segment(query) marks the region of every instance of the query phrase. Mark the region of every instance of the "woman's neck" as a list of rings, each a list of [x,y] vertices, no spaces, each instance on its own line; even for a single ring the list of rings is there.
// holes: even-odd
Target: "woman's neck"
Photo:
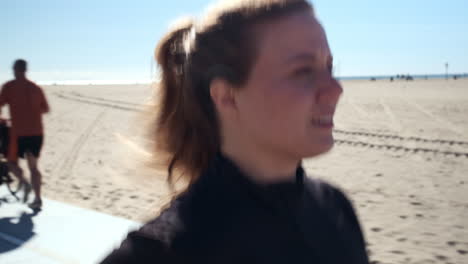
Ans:
[[[245,175],[255,182],[262,185],[272,184],[282,182],[293,181],[295,180],[296,170],[300,163],[300,159],[295,159],[273,154],[259,151],[259,148],[254,148],[250,149],[244,147],[240,144],[224,144],[221,149],[221,152],[238,166]]]

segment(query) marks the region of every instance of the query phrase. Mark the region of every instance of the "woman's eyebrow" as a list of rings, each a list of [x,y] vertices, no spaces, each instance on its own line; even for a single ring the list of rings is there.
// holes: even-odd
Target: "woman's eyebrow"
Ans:
[[[311,53],[300,53],[293,55],[287,58],[286,60],[286,64],[295,63],[293,62],[302,61],[316,61],[317,59],[316,55]]]
[[[311,62],[315,62],[319,61],[319,60],[316,54],[303,52],[305,53],[300,53],[293,55],[288,58],[287,58],[285,63],[288,64],[304,61]],[[333,57],[332,55],[328,55],[325,59],[324,62],[328,63],[333,62]]]

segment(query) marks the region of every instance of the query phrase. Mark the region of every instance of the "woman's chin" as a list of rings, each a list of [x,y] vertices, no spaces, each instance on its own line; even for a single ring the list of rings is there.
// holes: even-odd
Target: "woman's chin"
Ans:
[[[330,139],[319,141],[321,142],[315,142],[308,147],[308,148],[305,152],[305,158],[309,158],[318,156],[324,154],[328,153],[333,147],[334,145],[334,141],[333,137],[328,138]]]

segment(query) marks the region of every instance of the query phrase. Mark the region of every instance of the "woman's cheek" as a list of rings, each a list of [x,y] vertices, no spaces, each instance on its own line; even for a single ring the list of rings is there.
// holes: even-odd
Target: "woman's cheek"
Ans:
[[[290,86],[289,92],[290,96],[297,104],[301,104],[302,102],[306,102],[310,103],[316,92],[314,88],[315,87],[312,81],[297,81],[293,82]]]

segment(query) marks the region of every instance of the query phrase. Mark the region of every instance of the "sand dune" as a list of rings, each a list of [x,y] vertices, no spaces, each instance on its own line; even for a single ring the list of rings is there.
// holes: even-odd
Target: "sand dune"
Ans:
[[[468,80],[420,80],[412,82],[400,81],[350,81],[342,83],[345,91],[336,115],[335,148],[328,154],[315,159],[307,160],[303,163],[310,176],[324,178],[345,190],[353,201],[361,220],[369,245],[369,252],[374,263],[468,263]],[[144,160],[147,154],[142,136],[144,126],[138,120],[140,113],[152,92],[150,85],[132,85],[98,86],[44,86],[53,112],[45,118],[46,138],[41,167],[44,174],[44,193],[46,197],[134,220],[143,221],[155,215],[159,207],[169,200],[168,191],[164,182],[164,173],[145,170]]]

